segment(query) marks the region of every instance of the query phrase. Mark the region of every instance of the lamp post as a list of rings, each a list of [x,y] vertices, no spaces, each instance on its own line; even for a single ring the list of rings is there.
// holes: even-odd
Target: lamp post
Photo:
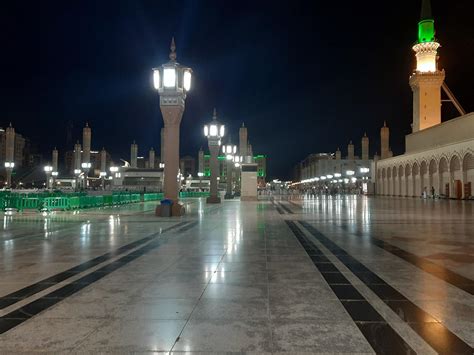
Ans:
[[[202,192],[202,178],[204,175],[204,173],[202,172],[198,172],[199,182],[199,191]]]
[[[47,165],[45,166],[44,167],[44,171],[46,175],[46,187],[47,189],[51,189],[51,174],[53,170],[53,167],[51,165]]]
[[[120,177],[118,176],[119,172],[119,167],[115,166],[111,166],[109,169],[111,173],[113,185],[115,185],[115,178]]]
[[[173,201],[172,215],[180,215],[184,214],[184,207],[179,204],[178,195],[178,183],[177,178],[179,166],[179,129],[185,107],[185,101],[187,92],[191,89],[191,80],[192,70],[179,64],[176,60],[176,47],[173,37],[170,48],[171,50],[169,57],[170,61],[153,70],[153,78],[154,88],[158,91],[160,98],[160,107],[164,122],[164,192],[165,198]]]
[[[84,186],[87,190],[88,186],[88,177],[89,171],[91,167],[91,163],[89,162],[84,162],[81,164],[82,170],[84,171],[85,179]]]
[[[226,167],[227,171],[226,178],[226,192],[225,199],[231,199],[233,198],[232,189],[232,178],[234,161],[234,154],[235,156],[237,150],[237,146],[230,143],[230,139],[229,138],[229,143],[223,146],[223,152],[226,158]]]
[[[11,178],[13,169],[15,165],[16,164],[12,161],[6,161],[4,164],[6,171],[6,186],[7,188],[11,188]]]
[[[219,148],[221,144],[221,139],[225,133],[225,126],[217,121],[217,116],[216,109],[214,109],[212,121],[208,124],[204,126],[204,134],[208,139],[208,144],[210,152],[210,168],[211,172],[210,183],[210,196],[206,199],[207,203],[221,203],[220,198],[218,195],[218,179],[219,171],[218,158]]]

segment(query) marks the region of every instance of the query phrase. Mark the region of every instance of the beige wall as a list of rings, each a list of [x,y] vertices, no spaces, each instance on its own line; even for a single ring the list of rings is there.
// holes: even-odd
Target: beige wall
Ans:
[[[469,114],[456,118],[435,126],[410,134],[406,136],[406,153],[411,153],[455,143],[474,139],[474,113],[469,113]]]

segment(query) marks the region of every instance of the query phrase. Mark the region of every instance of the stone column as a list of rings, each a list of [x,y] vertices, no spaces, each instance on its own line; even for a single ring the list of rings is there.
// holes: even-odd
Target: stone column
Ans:
[[[166,199],[173,200],[174,204],[178,204],[178,182],[179,158],[179,130],[182,117],[184,110],[184,106],[161,106],[161,110],[165,124],[164,145],[164,165],[165,163],[164,172],[164,194]]]
[[[154,169],[155,163],[155,152],[153,148],[151,148],[149,152],[149,167],[150,169]]]
[[[207,203],[220,203],[221,201],[218,195],[218,183],[217,178],[219,175],[219,167],[218,156],[220,148],[219,144],[211,145],[211,141],[209,145],[210,155],[210,167],[211,171],[210,184],[210,195],[207,199]]]

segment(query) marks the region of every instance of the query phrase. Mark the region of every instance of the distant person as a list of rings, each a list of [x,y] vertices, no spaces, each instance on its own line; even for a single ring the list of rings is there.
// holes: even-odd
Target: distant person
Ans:
[[[434,200],[435,197],[435,189],[433,185],[431,188],[431,195]]]

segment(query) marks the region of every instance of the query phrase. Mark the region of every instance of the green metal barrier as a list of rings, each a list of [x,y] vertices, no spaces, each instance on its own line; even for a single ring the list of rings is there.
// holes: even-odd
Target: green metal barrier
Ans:
[[[49,211],[54,210],[66,210],[70,209],[70,200],[73,198],[61,197],[48,197],[43,199],[42,208],[40,209]]]
[[[192,198],[203,197],[207,197],[209,196],[209,192],[191,191],[187,192],[180,192],[179,195],[180,198]]]

